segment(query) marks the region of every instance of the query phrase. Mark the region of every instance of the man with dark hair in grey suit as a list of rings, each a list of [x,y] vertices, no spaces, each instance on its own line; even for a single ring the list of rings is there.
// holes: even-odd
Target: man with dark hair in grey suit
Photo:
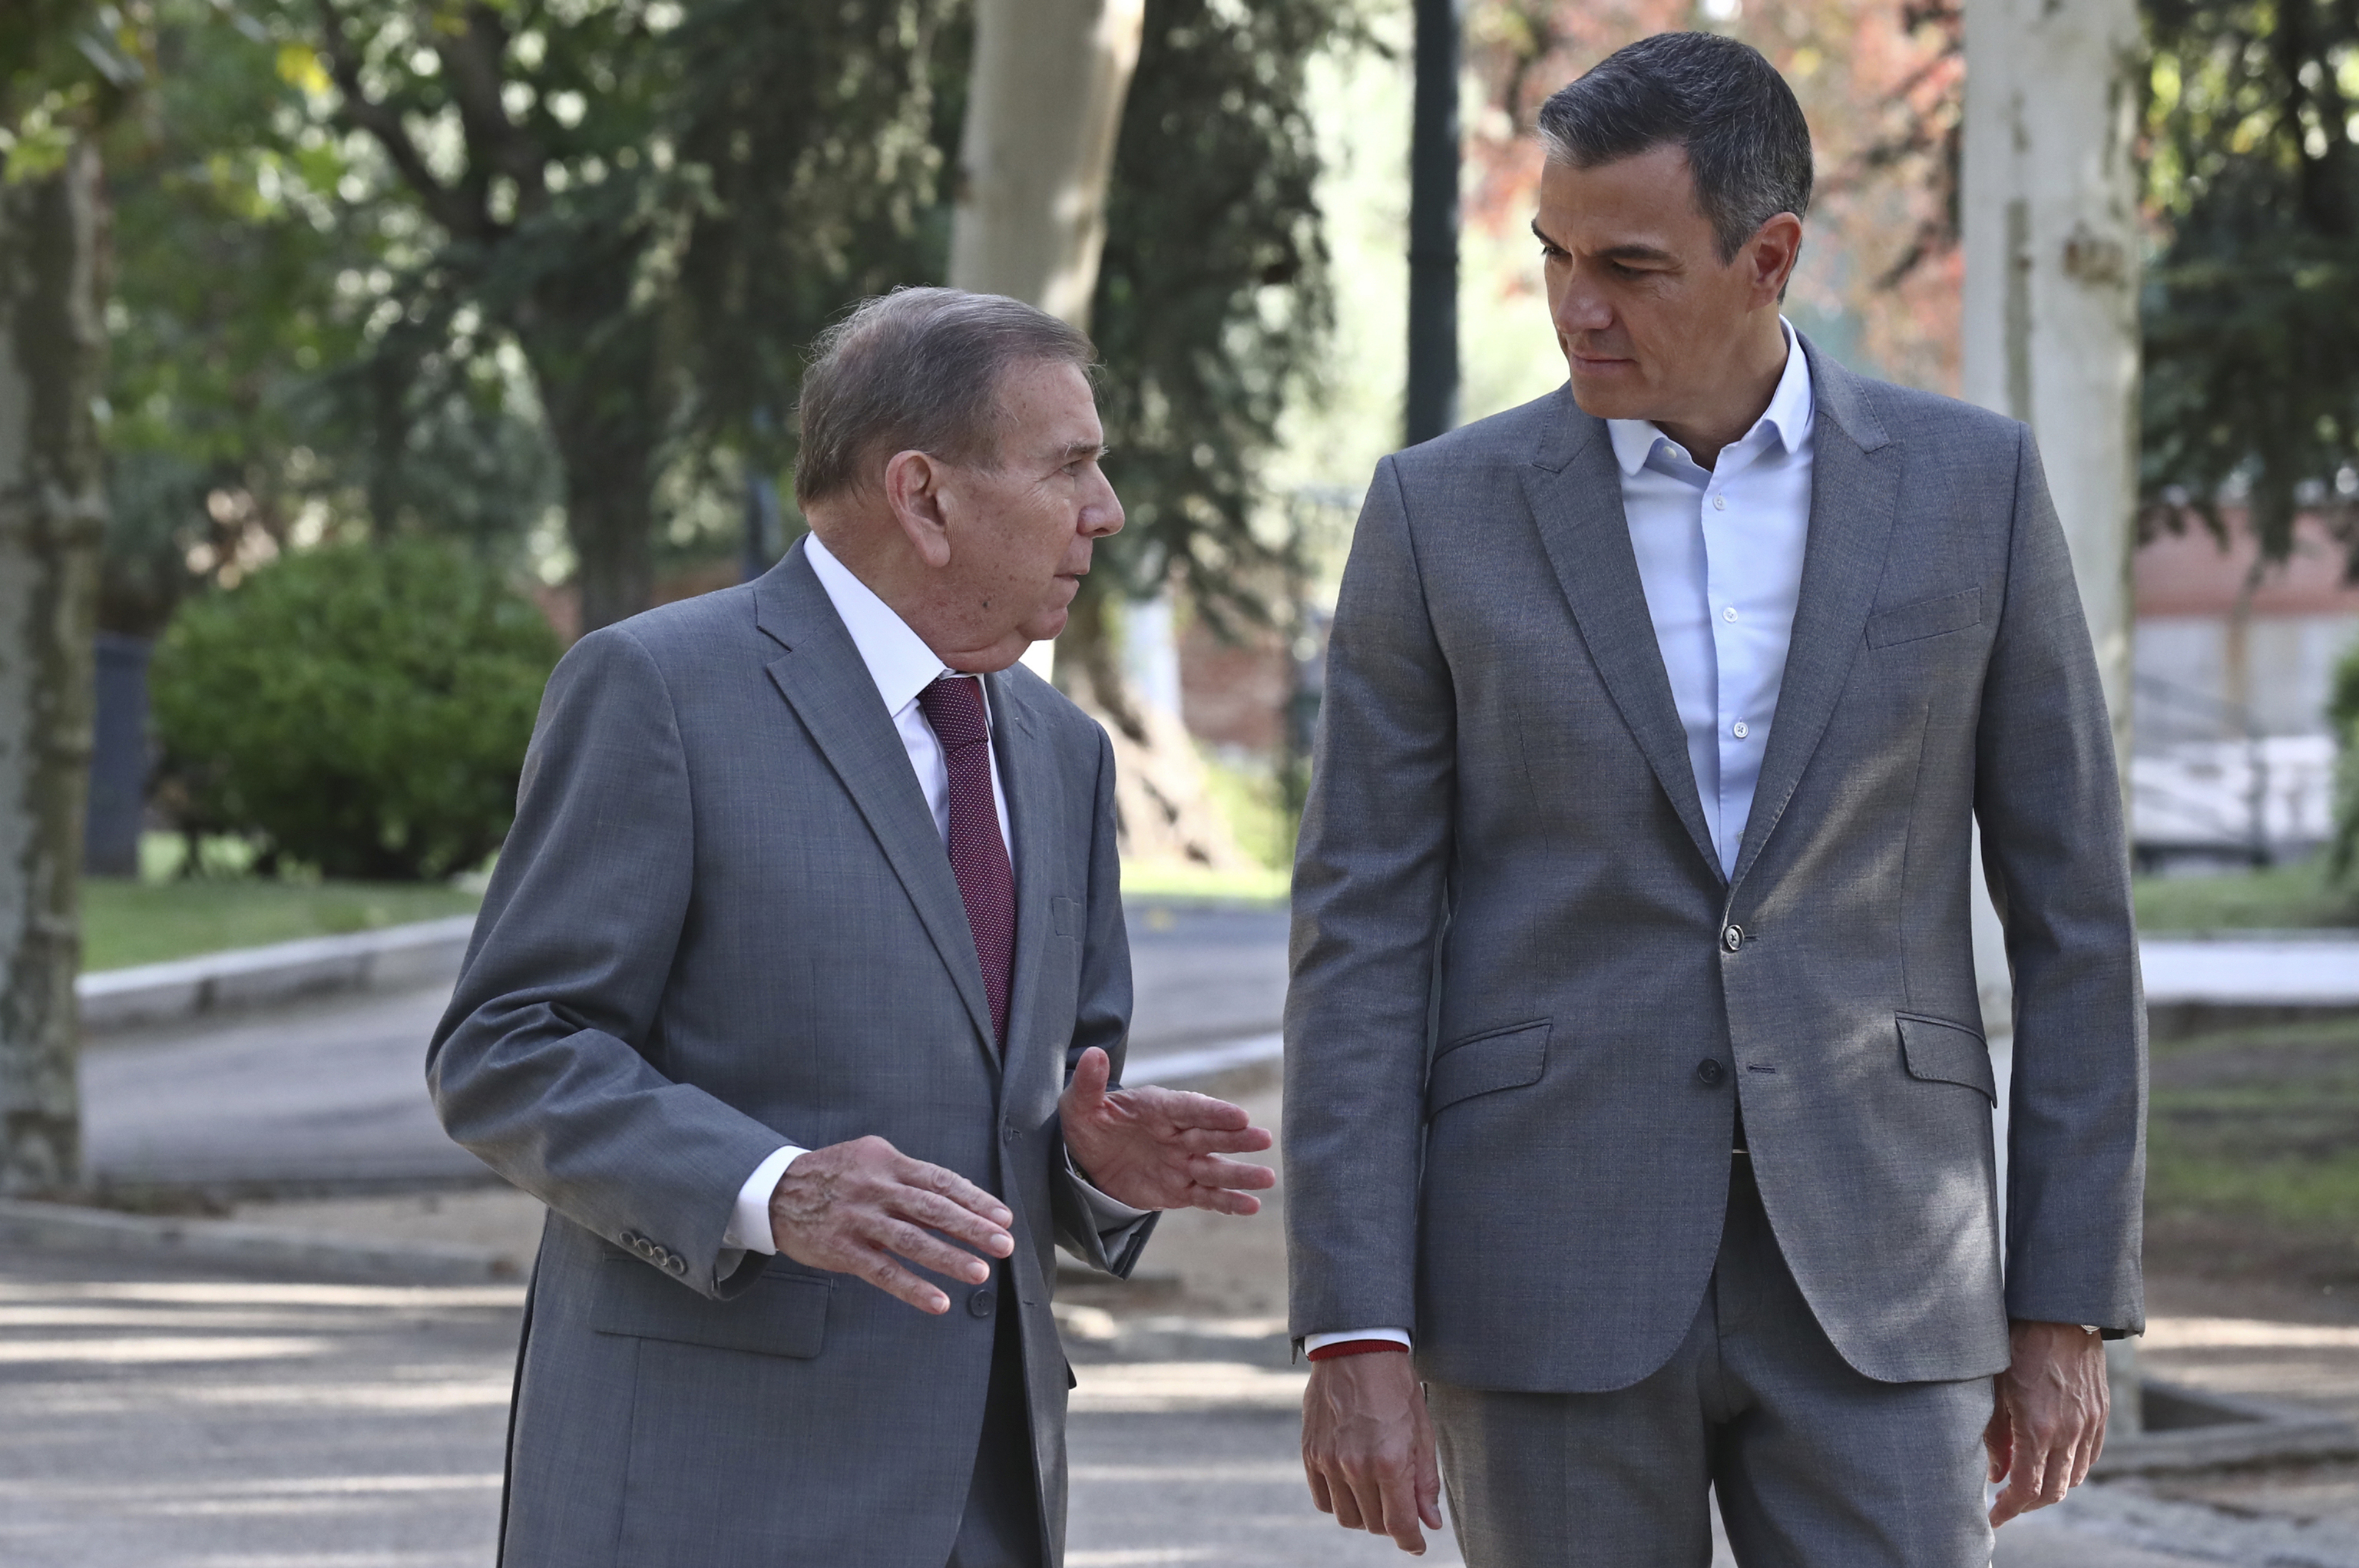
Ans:
[[[1119,528],[1081,332],[1014,299],[917,289],[868,302],[826,336],[804,383],[797,495],[814,531],[757,583],[657,610],[583,637],[551,677],[524,772],[517,815],[428,1066],[436,1105],[451,1136],[548,1205],[513,1408],[502,1555],[509,1568],[1050,1567],[1062,1560],[1066,1367],[1049,1309],[1053,1244],[1126,1275],[1158,1209],[1189,1205],[1250,1214],[1273,1172],[1224,1156],[1269,1147],[1237,1106],[1177,1090],[1114,1090],[1132,1001],[1115,853],[1111,749],[1102,730],[1016,660],[1061,626],[1095,540]]]
[[[1460,1541],[1473,1568],[1705,1564],[1710,1492],[1747,1568],[1983,1568],[1996,1523],[2064,1496],[2098,1454],[2106,1416],[2102,1337],[2141,1330],[2144,1028],[2112,731],[2065,545],[2027,430],[2010,419],[1849,374],[1781,321],[1812,182],[1809,133],[1791,93],[1759,54],[1725,38],[1680,33],[1629,46],[1549,100],[1537,234],[1568,387],[1384,461],[1368,491],[1333,622],[1321,743],[1297,866],[1285,1114],[1293,1326],[1311,1356],[1303,1456],[1317,1505],[1419,1552],[1446,1474]],[[1968,918],[1975,823],[2014,973],[2016,1008],[2005,1238],[1995,1181],[1995,1071],[1981,1031]]]

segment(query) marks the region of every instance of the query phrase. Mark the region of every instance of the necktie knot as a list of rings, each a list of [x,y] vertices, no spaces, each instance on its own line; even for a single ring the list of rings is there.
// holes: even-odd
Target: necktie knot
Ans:
[[[946,752],[986,742],[988,726],[980,682],[975,677],[944,674],[924,688],[919,695],[920,709]]]

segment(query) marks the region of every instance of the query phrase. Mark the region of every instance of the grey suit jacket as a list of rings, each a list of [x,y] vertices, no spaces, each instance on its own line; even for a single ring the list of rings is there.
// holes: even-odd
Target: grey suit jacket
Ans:
[[[1110,1258],[1065,1171],[1056,1104],[1073,1059],[1093,1044],[1121,1059],[1132,995],[1114,845],[1111,747],[1094,723],[1021,668],[987,678],[1018,877],[1016,969],[1005,1062],[995,1044],[980,967],[948,856],[897,732],[856,650],[799,548],[759,583],[657,610],[582,639],[551,677],[522,779],[518,812],[427,1067],[436,1105],[451,1136],[552,1209],[536,1272],[513,1421],[504,1552],[509,1568],[836,1563],[942,1568],[958,1526],[981,1427],[996,1311],[1018,1312],[1048,1539],[1061,1555],[1067,1368],[1049,1310],[1053,1240],[1126,1273],[1146,1227],[1124,1234]],[[782,1141],[817,1147],[872,1133],[995,1192],[1014,1212],[1013,1299],[945,1280],[952,1312],[930,1318],[858,1280],[749,1253],[724,1274],[721,1243],[741,1182]]]
[[[1361,516],[1334,621],[1319,753],[1296,866],[1284,1136],[1295,1334],[1410,1325],[1426,1377],[1497,1390],[1609,1390],[1663,1365],[1688,1330],[1715,1262],[1738,1103],[1767,1213],[1797,1280],[1841,1355],[1882,1381],[1967,1378],[2006,1366],[2008,1316],[2139,1328],[2144,1026],[2111,730],[2064,543],[2026,429],[1962,404],[1855,377],[1809,347],[1818,416],[1807,558],[1776,722],[1734,878],[1714,854],[1636,569],[1606,429],[1562,391],[1383,461]],[[1978,818],[2017,985],[2007,1238],[1996,1234],[1992,1064],[1981,1033],[1969,932],[1971,828]]]

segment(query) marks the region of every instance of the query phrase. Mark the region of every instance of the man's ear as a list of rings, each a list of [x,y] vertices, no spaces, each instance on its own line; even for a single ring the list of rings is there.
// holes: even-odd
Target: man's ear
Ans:
[[[888,461],[885,473],[884,495],[895,518],[919,556],[929,567],[938,571],[949,565],[952,552],[940,489],[945,472],[938,462],[924,452],[911,450],[898,452]]]
[[[1782,299],[1799,260],[1803,234],[1801,220],[1791,212],[1780,212],[1767,219],[1747,243],[1745,257],[1756,307]]]

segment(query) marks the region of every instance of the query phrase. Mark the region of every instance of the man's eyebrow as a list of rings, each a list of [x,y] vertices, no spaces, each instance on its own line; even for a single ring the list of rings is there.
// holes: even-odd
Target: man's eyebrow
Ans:
[[[1062,450],[1061,463],[1069,463],[1084,459],[1103,460],[1113,450],[1103,442],[1075,441],[1067,444]]]
[[[1626,243],[1597,253],[1602,258],[1617,261],[1643,261],[1673,264],[1678,258],[1669,252],[1656,247],[1636,243]],[[1555,249],[1563,250],[1569,248],[1553,240],[1542,231],[1536,218],[1530,222],[1531,234],[1544,245]]]

